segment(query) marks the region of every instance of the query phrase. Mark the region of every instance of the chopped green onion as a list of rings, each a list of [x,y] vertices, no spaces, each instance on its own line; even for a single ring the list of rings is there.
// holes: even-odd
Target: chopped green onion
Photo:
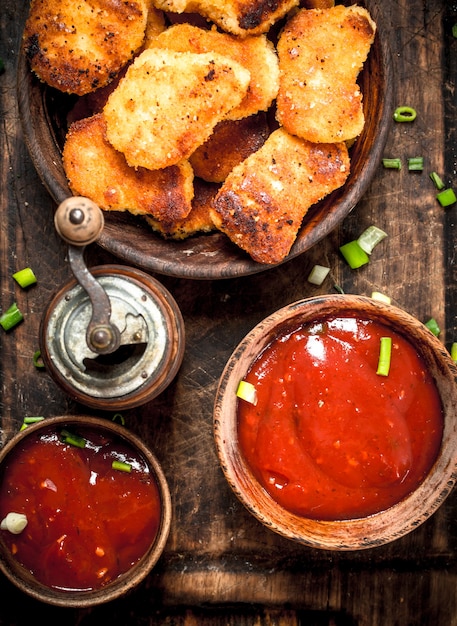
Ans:
[[[454,38],[457,38],[457,23],[455,23],[452,27],[452,34]]]
[[[13,274],[12,276],[20,286],[24,289],[34,284],[36,284],[37,280],[35,275],[32,269],[27,267]]]
[[[457,198],[453,189],[451,187],[439,192],[436,197],[439,202],[441,206],[446,207],[451,205],[457,202]]]
[[[365,230],[359,237],[357,240],[357,242],[361,249],[368,254],[371,254],[375,246],[387,236],[386,232],[376,226],[372,225]]]
[[[84,438],[74,434],[64,429],[60,432],[64,443],[75,446],[75,447],[84,448],[86,444],[86,442]]]
[[[239,398],[255,406],[257,403],[257,390],[253,384],[243,380],[242,379],[239,383],[236,394]]]
[[[450,354],[453,361],[456,362],[457,362],[457,342],[453,342],[451,348]]]
[[[376,373],[381,376],[388,376],[390,368],[391,360],[392,341],[391,337],[381,337],[380,342],[380,349],[378,363],[377,371]]]
[[[434,335],[438,337],[441,331],[436,320],[434,318],[430,318],[425,324],[425,325]]]
[[[322,284],[330,271],[330,268],[316,264],[312,269],[309,275],[307,280],[312,284],[318,285],[322,285]]]
[[[394,113],[393,118],[396,122],[410,122],[414,121],[417,115],[416,111],[414,108],[407,106],[401,106],[396,109]]]
[[[0,530],[7,530],[13,534],[20,534],[24,530],[27,525],[28,521],[26,515],[22,513],[10,512],[6,516],[0,523]]]
[[[0,317],[0,324],[5,331],[9,331],[23,320],[23,316],[16,303],[13,303],[6,312],[3,313]]]
[[[431,179],[435,185],[438,190],[440,190],[444,189],[445,185],[439,175],[435,172],[431,172],[429,175]]]
[[[44,417],[38,416],[40,417],[25,417],[21,426],[20,431],[24,430],[26,429],[28,425],[40,422],[44,420]]]
[[[38,369],[44,369],[45,367],[41,357],[41,350],[36,350],[33,356],[33,362],[34,366]]]
[[[129,473],[131,472],[131,465],[125,462],[114,460],[112,463],[112,469]]]
[[[368,263],[369,263],[369,257],[365,251],[361,248],[357,240],[354,240],[340,247],[340,251],[347,262],[352,269],[356,269]]]
[[[371,298],[375,300],[383,302],[387,304],[391,304],[391,298],[388,296],[382,293],[377,291],[373,291],[371,295]]]
[[[336,291],[341,294],[344,295],[344,291],[342,287],[340,285],[336,284],[333,285],[333,286]]]
[[[402,164],[401,165],[401,160],[398,158],[383,158],[382,161],[384,168],[389,169],[394,169],[401,170]]]
[[[117,413],[113,415],[112,420],[114,422],[119,422],[123,427],[125,424],[125,419],[122,414],[118,413]]]
[[[422,171],[424,168],[424,158],[422,157],[413,157],[408,159],[408,170],[411,171]]]

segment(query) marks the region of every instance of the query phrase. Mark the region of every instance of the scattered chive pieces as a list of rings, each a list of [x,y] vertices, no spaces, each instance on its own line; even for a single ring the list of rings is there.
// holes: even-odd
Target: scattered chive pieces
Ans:
[[[415,120],[417,115],[416,110],[409,106],[400,106],[394,111],[393,118],[397,122],[411,122]]]
[[[377,371],[376,373],[381,376],[388,376],[390,368],[391,360],[392,341],[391,337],[381,337],[380,342],[380,349],[378,363]]]
[[[340,285],[336,284],[333,285],[333,286],[336,291],[341,294],[344,295],[344,291],[342,287]]]
[[[441,332],[439,327],[438,324],[434,318],[430,318],[425,324],[426,327],[437,337],[439,336],[440,332]]]
[[[112,463],[112,469],[129,473],[131,472],[131,465],[128,463],[115,460]]]
[[[74,434],[65,429],[61,431],[61,435],[64,443],[75,446],[75,447],[84,448],[86,444],[86,442],[84,438]]]
[[[239,383],[236,394],[239,398],[255,406],[257,403],[257,392],[255,387],[253,384],[243,380],[242,379]]]
[[[25,417],[21,426],[20,431],[25,430],[27,427],[29,425],[40,422],[44,420],[44,417],[38,416],[40,417]]]
[[[23,320],[23,316],[16,303],[13,303],[6,312],[3,313],[0,317],[0,324],[5,331],[9,331]]]
[[[114,422],[119,422],[123,427],[125,424],[125,419],[122,414],[118,413],[117,413],[113,415],[112,420]]]
[[[440,190],[444,189],[445,185],[439,175],[435,172],[431,172],[429,175],[435,186],[438,190]]]
[[[365,230],[359,237],[357,240],[357,242],[361,249],[368,254],[371,254],[375,246],[388,235],[381,229],[376,226],[372,225]]]
[[[368,263],[369,263],[369,257],[365,251],[361,248],[357,240],[352,241],[347,243],[340,247],[340,251],[347,262],[352,269],[356,269]]]
[[[307,280],[312,284],[320,286],[324,281],[330,271],[330,268],[316,264],[312,269],[309,275]]]
[[[401,165],[401,160],[398,158],[383,158],[382,161],[384,168],[389,169],[394,169],[401,170],[402,164]]]
[[[446,207],[451,205],[457,202],[457,198],[453,189],[452,188],[448,188],[439,192],[436,197],[442,207]]]
[[[424,158],[422,157],[412,157],[408,159],[408,170],[411,171],[422,171],[424,168]]]
[[[36,350],[33,356],[33,362],[34,366],[38,369],[44,369],[45,367],[41,357],[41,350]]]
[[[457,362],[457,342],[453,342],[451,346],[451,349],[450,353],[451,357],[454,362]]]
[[[30,267],[27,267],[17,272],[12,275],[13,279],[20,285],[20,287],[24,289],[34,284],[36,284],[37,280],[35,275],[33,271]]]
[[[378,301],[383,302],[387,304],[391,304],[391,298],[388,296],[382,293],[377,291],[373,291],[371,295],[371,298]]]

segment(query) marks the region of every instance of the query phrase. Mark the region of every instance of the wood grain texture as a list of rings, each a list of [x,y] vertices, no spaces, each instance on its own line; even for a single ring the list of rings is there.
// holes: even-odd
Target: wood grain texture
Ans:
[[[366,194],[342,224],[307,253],[281,266],[258,275],[221,280],[197,281],[164,276],[158,279],[171,291],[183,314],[188,339],[180,374],[164,393],[144,407],[124,413],[128,426],[147,441],[157,455],[167,476],[173,499],[173,524],[166,551],[157,568],[138,589],[117,602],[82,612],[39,605],[1,579],[0,625],[28,625],[30,611],[38,622],[63,623],[72,626],[99,624],[142,626],[160,624],[186,626],[197,624],[370,626],[419,625],[457,625],[456,567],[457,547],[457,499],[454,493],[431,519],[406,537],[384,547],[341,555],[297,546],[263,528],[233,496],[217,463],[212,432],[212,407],[217,381],[229,356],[243,336],[265,316],[284,305],[310,295],[335,291],[334,284],[349,293],[368,295],[375,289],[389,294],[395,303],[423,321],[435,317],[442,330],[440,338],[447,347],[457,339],[455,245],[456,206],[443,210],[437,203],[428,172],[434,170],[456,188],[456,74],[457,42],[450,31],[457,13],[446,0],[375,0],[389,38],[394,70],[394,106],[408,104],[419,112],[414,124],[392,124],[384,154],[404,159],[401,172],[379,168]],[[27,415],[96,414],[71,402],[46,374],[33,368],[32,356],[37,347],[39,323],[51,295],[70,277],[65,247],[56,235],[51,218],[55,207],[29,159],[19,120],[16,93],[16,65],[28,0],[3,0],[0,15],[0,55],[7,70],[0,77],[0,212],[0,304],[3,311],[15,299],[24,313],[25,321],[10,333],[0,333],[2,437],[7,438]],[[337,249],[372,223],[389,233],[373,254],[369,265],[351,272]],[[13,281],[10,274],[27,265],[34,267],[39,283],[23,293]],[[305,280],[315,262],[332,267],[323,287],[315,288]],[[90,246],[86,257],[90,265],[119,261],[98,246]],[[423,154],[426,168],[422,174],[407,172],[406,158]]]

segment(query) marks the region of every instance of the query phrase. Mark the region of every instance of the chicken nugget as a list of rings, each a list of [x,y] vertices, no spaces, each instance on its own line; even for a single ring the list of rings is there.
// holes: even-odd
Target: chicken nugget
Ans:
[[[140,48],[143,42],[147,20],[149,0],[128,0],[121,2],[110,0],[32,0],[23,36],[25,54],[33,71],[44,82],[60,91],[81,95],[88,93],[108,84]]]
[[[112,147],[106,139],[106,124],[102,113],[73,123],[68,131],[63,151],[63,164],[69,183],[70,188],[74,194],[88,197],[106,211],[126,211],[138,215],[152,215],[156,218],[166,220],[175,220],[182,219],[190,212],[193,195],[193,171],[189,163],[185,161],[165,169],[154,171],[143,168],[133,168],[128,166],[123,155]]]
[[[277,99],[277,118],[280,124],[291,133],[314,142],[330,143],[354,139],[361,133],[364,123],[361,91],[356,81],[366,59],[375,35],[376,26],[366,9],[356,6],[338,6],[328,9],[302,9],[286,24],[277,44],[280,68],[280,87]]]
[[[211,216],[217,228],[226,234],[234,243],[247,252],[257,262],[268,264],[280,263],[289,253],[305,215],[312,205],[335,189],[343,185],[349,173],[350,161],[345,143],[333,144],[315,144],[291,135],[282,128],[273,132],[263,146],[232,171],[216,196]]]

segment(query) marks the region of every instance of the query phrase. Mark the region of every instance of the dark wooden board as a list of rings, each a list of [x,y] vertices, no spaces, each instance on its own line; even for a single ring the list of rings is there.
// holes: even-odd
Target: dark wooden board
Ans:
[[[187,334],[186,354],[179,375],[165,393],[142,408],[125,413],[126,423],[154,449],[168,478],[172,494],[174,519],[169,542],[159,565],[139,588],[118,602],[82,612],[43,606],[21,594],[1,577],[0,624],[11,625],[30,623],[29,611],[39,623],[92,624],[287,624],[385,626],[400,624],[457,625],[457,500],[455,492],[429,521],[408,536],[378,549],[342,554],[323,552],[293,544],[263,528],[232,495],[218,466],[212,435],[212,404],[219,375],[235,346],[258,321],[279,307],[306,296],[335,290],[335,284],[347,292],[368,295],[375,289],[389,294],[394,302],[423,321],[433,316],[442,328],[441,338],[447,347],[457,338],[455,253],[454,238],[457,206],[444,210],[437,203],[428,173],[433,170],[456,187],[456,42],[450,30],[457,18],[456,8],[444,0],[379,2],[380,12],[388,34],[394,68],[394,106],[409,104],[419,113],[414,124],[392,124],[384,155],[402,157],[404,165],[400,172],[379,169],[364,198],[338,228],[307,253],[275,269],[238,279],[196,281],[156,275],[172,293],[183,313]],[[34,369],[31,358],[37,347],[39,322],[51,294],[70,277],[65,248],[53,229],[52,216],[55,207],[28,157],[18,117],[15,77],[22,28],[28,4],[27,0],[3,0],[0,15],[0,54],[7,70],[0,77],[0,208],[1,212],[0,249],[1,310],[16,301],[25,314],[24,323],[8,334],[0,332],[2,437],[9,437],[26,415],[51,415],[94,412],[72,403],[45,374]],[[372,223],[387,231],[388,237],[375,251],[368,266],[352,272],[339,255],[338,246],[355,237]],[[23,293],[12,280],[11,273],[27,265],[34,267],[39,284]],[[314,263],[329,264],[332,272],[321,288],[312,287],[306,279]],[[118,261],[98,246],[90,246],[87,259],[90,265]],[[426,158],[424,173],[408,173],[405,159],[422,154]]]

